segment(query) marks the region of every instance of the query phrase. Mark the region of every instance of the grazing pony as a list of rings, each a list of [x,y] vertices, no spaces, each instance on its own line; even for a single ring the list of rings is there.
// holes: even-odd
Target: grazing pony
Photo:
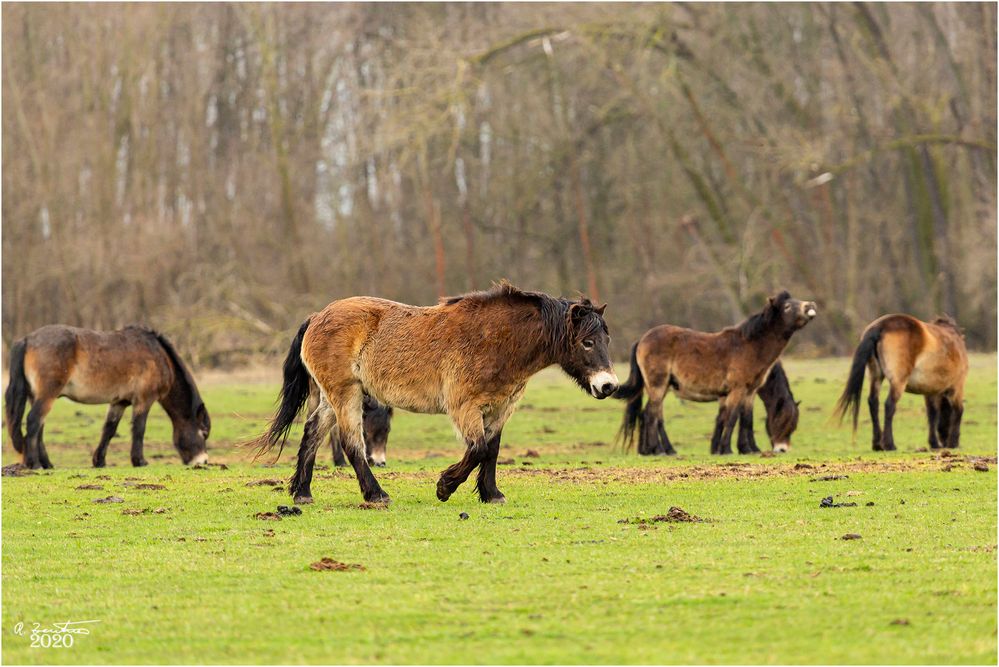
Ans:
[[[799,401],[795,401],[790,389],[788,378],[780,361],[777,361],[771,369],[767,379],[757,392],[765,407],[766,413],[765,427],[774,452],[788,452],[791,447],[791,436],[797,428],[799,416]],[[748,433],[744,423],[740,419],[739,442],[745,438],[753,451],[757,451],[752,430],[752,422],[750,418]]]
[[[381,404],[366,394],[363,399],[363,426],[366,457],[370,466],[385,467],[387,458],[387,441],[391,428],[392,408]],[[346,467],[348,463],[345,457],[343,445],[338,430],[334,428],[330,432],[329,436],[333,457],[334,465],[338,467]],[[307,410],[307,414],[312,414],[318,406],[320,401],[319,387],[311,381]]]
[[[9,382],[5,395],[5,412],[9,433],[15,450],[21,454],[24,466],[31,468],[52,468],[43,440],[44,422],[56,399],[63,396],[79,403],[92,404],[110,403],[100,441],[92,457],[94,467],[104,467],[106,451],[126,407],[132,405],[132,431],[131,458],[133,466],[144,466],[143,439],[148,413],[154,402],[161,404],[173,424],[173,443],[185,464],[207,463],[206,442],[211,426],[209,415],[192,376],[172,345],[163,335],[151,329],[134,325],[115,332],[102,332],[61,325],[50,325],[41,328],[14,343],[11,349]],[[33,403],[27,417],[26,437],[20,430],[27,401]]]
[[[310,378],[320,389],[320,403],[306,421],[295,472],[288,487],[296,503],[312,503],[311,482],[316,452],[326,434],[336,425],[366,502],[389,502],[365,459],[362,418],[364,393],[386,405],[421,413],[448,415],[467,446],[463,459],[441,473],[436,496],[443,502],[479,467],[477,489],[482,502],[505,502],[494,478],[502,429],[523,394],[529,378],[547,366],[557,364],[583,388],[599,399],[611,395],[619,385],[608,356],[609,332],[602,315],[606,306],[595,307],[587,298],[573,301],[536,292],[522,291],[504,282],[489,290],[445,299],[435,306],[417,307],[371,297],[355,297],[333,302],[304,323],[293,340],[284,365],[284,379],[278,411],[260,442],[260,453],[285,442],[294,418],[308,398]]]
[[[857,429],[860,398],[866,368],[870,375],[870,389],[868,400],[872,423],[872,444],[875,451],[896,450],[893,435],[893,419],[897,403],[903,392],[924,394],[929,428],[929,447],[958,448],[963,410],[963,392],[968,369],[968,361],[964,338],[955,321],[949,317],[938,317],[931,324],[904,314],[885,315],[868,325],[855,352],[845,390],[839,400],[835,414],[841,419],[852,410],[853,430]],[[888,379],[890,389],[885,404],[884,430],[879,423],[879,397],[881,382]]]
[[[680,398],[700,402],[719,400],[720,406],[711,443],[711,454],[731,454],[731,435],[737,420],[742,430],[738,444],[740,453],[758,452],[752,430],[752,413],[754,397],[793,334],[817,315],[815,302],[794,300],[786,290],[769,298],[763,310],[737,325],[715,333],[706,333],[669,325],[658,326],[646,332],[632,349],[630,378],[620,387],[615,397],[628,401],[620,433],[627,446],[633,441],[635,428],[640,426],[638,451],[643,454],[676,454],[663,425],[662,404],[667,392],[672,388]],[[643,412],[641,405],[643,392],[649,395]]]

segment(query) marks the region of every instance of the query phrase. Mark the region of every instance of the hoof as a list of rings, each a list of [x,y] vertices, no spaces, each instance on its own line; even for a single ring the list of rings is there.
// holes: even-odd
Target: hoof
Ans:
[[[105,461],[101,460],[102,461],[93,460],[92,464],[94,468],[104,468],[106,465]]]
[[[132,459],[132,463],[133,467],[143,467],[148,465],[147,461],[143,459],[141,459],[137,461]]]
[[[436,494],[439,500],[443,502],[447,501],[450,497],[452,495],[452,491],[448,488],[443,478],[441,478],[437,484]]]
[[[482,502],[490,504],[506,504],[506,498],[501,494],[498,496],[492,497],[490,498],[482,499]]]
[[[381,493],[372,495],[371,497],[365,497],[365,502],[375,504],[388,505],[391,503],[391,499],[389,495],[383,492]]]
[[[299,505],[312,504],[314,501],[311,496],[294,496],[294,504]]]

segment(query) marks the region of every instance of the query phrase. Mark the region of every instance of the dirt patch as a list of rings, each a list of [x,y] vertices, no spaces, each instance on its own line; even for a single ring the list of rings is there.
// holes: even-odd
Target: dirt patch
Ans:
[[[76,490],[102,490],[104,489],[103,485],[97,484],[84,484],[79,486],[75,487]]]
[[[358,505],[358,509],[371,510],[384,510],[388,508],[388,505],[385,503],[363,502]]]
[[[125,486],[130,486],[137,490],[166,490],[165,486],[161,484],[151,483],[140,483],[138,484],[125,484]]]
[[[273,479],[263,479],[246,483],[246,487],[265,486],[272,486],[270,487],[278,486],[283,484],[283,480]]]
[[[114,496],[107,496],[109,497],[96,499],[92,502],[99,504],[119,503],[123,503],[124,499],[120,497]]]
[[[152,509],[146,508],[142,509],[132,508],[127,508],[122,510],[122,515],[127,515],[134,516],[148,514],[162,514],[167,512],[168,508],[160,508]]]
[[[699,516],[693,515],[678,507],[671,506],[665,515],[656,515],[648,519],[637,517],[633,519],[621,519],[617,523],[628,524],[636,524],[642,526],[658,523],[698,523],[706,521]]]
[[[529,449],[521,456],[528,458],[540,458],[540,453],[533,449]]]
[[[809,482],[814,482],[835,481],[849,478],[849,475],[825,475],[810,479]]]
[[[325,557],[320,560],[312,563],[308,566],[315,571],[363,571],[366,569],[363,565],[356,563],[344,563],[328,557]]]
[[[18,463],[17,463],[2,467],[2,476],[7,477],[17,477],[31,475],[36,473],[23,465]]]
[[[262,520],[279,521],[283,518],[278,514],[274,512],[259,512],[254,515],[255,519]]]
[[[848,541],[852,540],[856,540],[863,539],[861,535],[854,533],[848,533],[843,535],[840,539]]]

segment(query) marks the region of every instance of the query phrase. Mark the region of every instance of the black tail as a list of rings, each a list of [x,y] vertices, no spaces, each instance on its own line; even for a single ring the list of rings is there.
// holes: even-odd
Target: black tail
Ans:
[[[618,437],[622,442],[625,449],[630,449],[634,439],[634,434],[636,427],[641,427],[642,417],[641,405],[644,387],[644,379],[637,360],[637,352],[638,342],[632,348],[630,363],[630,373],[627,381],[618,388],[614,395],[615,398],[627,401],[624,416]]]
[[[873,328],[865,333],[854,354],[850,372],[846,386],[835,408],[834,417],[838,417],[841,422],[849,410],[852,414],[853,430],[857,429],[860,401],[867,365],[871,358],[876,356],[877,348],[882,332],[880,328]]]
[[[310,375],[301,359],[301,349],[303,339],[311,320],[307,319],[301,326],[293,340],[283,366],[283,383],[279,396],[280,405],[276,414],[270,423],[268,431],[260,438],[258,456],[270,450],[276,445],[280,445],[278,456],[280,456],[294,421],[309,397],[310,383]]]
[[[22,339],[12,345],[9,366],[9,383],[5,393],[5,417],[13,446],[17,453],[23,453],[25,440],[21,428],[22,419],[27,400],[31,393],[24,372],[24,360],[26,348],[26,342]]]

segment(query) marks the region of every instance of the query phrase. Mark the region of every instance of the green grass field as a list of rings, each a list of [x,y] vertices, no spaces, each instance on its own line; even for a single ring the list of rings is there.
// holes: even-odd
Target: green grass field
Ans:
[[[130,468],[126,421],[112,444],[106,470],[88,467],[105,409],[59,402],[44,432],[56,471],[3,479],[2,659],[8,663],[997,663],[997,603],[996,356],[973,356],[961,448],[948,458],[927,450],[922,398],[903,397],[896,418],[897,453],[873,453],[866,418],[856,439],[828,420],[848,369],[848,359],[784,361],[803,412],[791,453],[778,457],[708,456],[715,406],[666,401],[666,426],[680,456],[651,460],[622,452],[612,443],[624,404],[587,397],[554,369],[538,375],[506,429],[498,477],[507,505],[483,506],[468,482],[445,504],[433,495],[438,473],[461,455],[447,418],[397,413],[389,443],[389,467],[375,472],[394,501],[388,509],[364,509],[352,472],[323,467],[313,485],[316,502],[298,516],[267,522],[254,516],[290,502],[286,494],[256,481],[288,478],[295,448],[275,464],[250,462],[232,443],[259,433],[274,404],[276,377],[259,374],[204,376],[200,385],[214,421],[210,455],[228,468],[185,469],[169,445],[169,422],[157,407],[147,429],[147,468]],[[30,627],[70,620],[100,620],[70,648],[30,648]],[[705,519],[696,523],[636,523],[666,513],[672,505]],[[326,557],[365,568],[317,572],[308,566]],[[823,496],[857,506],[820,509]],[[769,449],[757,403],[757,441]],[[3,464],[17,460],[5,442]],[[124,503],[94,503],[114,494]]]

